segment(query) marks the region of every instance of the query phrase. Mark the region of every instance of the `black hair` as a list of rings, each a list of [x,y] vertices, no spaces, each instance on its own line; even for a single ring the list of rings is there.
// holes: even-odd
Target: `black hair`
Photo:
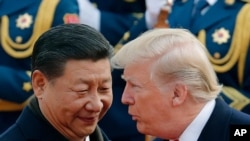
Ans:
[[[89,26],[82,24],[64,24],[53,27],[41,35],[36,42],[35,42],[31,59],[31,68],[32,72],[35,70],[39,70],[42,72],[50,79],[61,76],[63,73],[65,65],[67,61],[72,59],[79,60],[83,59],[96,61],[98,60],[107,58],[110,59],[113,54],[113,48],[106,39],[100,32]]]

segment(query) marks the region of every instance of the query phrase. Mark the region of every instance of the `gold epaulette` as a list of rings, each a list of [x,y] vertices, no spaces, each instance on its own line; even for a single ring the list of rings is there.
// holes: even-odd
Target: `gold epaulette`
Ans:
[[[2,45],[2,46],[6,53],[14,58],[25,58],[30,56],[32,52],[33,48],[33,46],[36,40],[42,33],[46,31],[51,27],[53,20],[54,13],[57,5],[59,2],[59,0],[42,0],[36,16],[35,23],[34,22],[33,32],[30,38],[26,43],[20,44],[15,42],[10,38],[9,33],[9,20],[7,15],[5,15],[0,19],[1,21],[1,29],[0,27],[1,34],[0,32],[1,37],[0,41]]]
[[[244,95],[244,94],[232,87],[224,86],[223,87],[222,91],[225,96],[232,100],[232,103],[230,103],[230,106],[238,110],[241,110],[246,106],[250,104],[250,99]]]
[[[9,101],[1,99],[0,100],[0,112],[8,112],[21,111],[28,103],[30,99],[29,97],[25,102],[21,103],[16,103]]]

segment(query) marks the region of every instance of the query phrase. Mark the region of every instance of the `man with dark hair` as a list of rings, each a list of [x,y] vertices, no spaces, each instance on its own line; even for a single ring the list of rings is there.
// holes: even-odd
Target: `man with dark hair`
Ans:
[[[86,25],[76,24],[63,24],[50,29],[39,37],[34,46],[32,57],[32,85],[35,97],[32,97],[30,101],[21,114],[15,124],[14,124],[0,136],[0,141],[8,141],[12,140],[25,141],[29,140],[50,141],[62,141],[66,140],[83,141],[108,141],[109,139],[97,124],[98,122],[105,114],[110,107],[112,102],[112,84],[110,60],[113,50],[108,41],[96,30]]]
[[[161,7],[167,0],[77,0],[79,4],[79,16],[80,22],[89,25],[93,27],[99,31],[107,38],[111,45],[115,46],[119,46],[121,38],[126,38],[130,36],[128,32],[132,28],[138,24],[143,24],[141,27],[143,28],[145,24],[145,30],[151,27],[155,24],[157,17],[154,15],[158,15]],[[122,70],[115,69],[112,71],[113,87],[113,102],[112,106],[103,119],[99,123],[100,127],[105,131],[112,141],[145,141],[145,135],[139,133],[136,128],[136,124],[127,113],[128,109],[127,106],[122,104],[120,99],[121,99],[122,92],[125,86],[125,82],[121,78]]]
[[[78,17],[79,11],[78,4],[76,0],[21,0],[23,1],[15,0],[0,0],[0,62],[0,87],[1,91],[0,96],[0,134],[3,132],[14,123],[24,108],[27,104],[29,99],[33,94],[33,92],[30,80],[30,58],[32,51],[33,46],[35,41],[42,33],[46,31],[52,27],[63,24],[74,23],[79,23],[79,19]]]

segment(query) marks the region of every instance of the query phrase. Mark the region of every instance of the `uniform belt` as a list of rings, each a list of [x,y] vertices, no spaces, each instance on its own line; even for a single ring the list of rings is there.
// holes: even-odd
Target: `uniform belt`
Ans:
[[[0,112],[9,112],[20,111],[28,104],[29,100],[29,99],[22,103],[17,103],[9,101],[8,101],[1,99],[0,100]]]

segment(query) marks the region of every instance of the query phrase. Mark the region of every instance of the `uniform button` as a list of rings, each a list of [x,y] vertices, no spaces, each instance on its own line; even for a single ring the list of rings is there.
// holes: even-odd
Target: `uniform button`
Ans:
[[[21,36],[17,36],[15,40],[17,44],[18,43],[21,43],[23,39],[22,38]]]
[[[213,58],[219,59],[221,56],[219,52],[215,52],[213,56],[215,57]]]

